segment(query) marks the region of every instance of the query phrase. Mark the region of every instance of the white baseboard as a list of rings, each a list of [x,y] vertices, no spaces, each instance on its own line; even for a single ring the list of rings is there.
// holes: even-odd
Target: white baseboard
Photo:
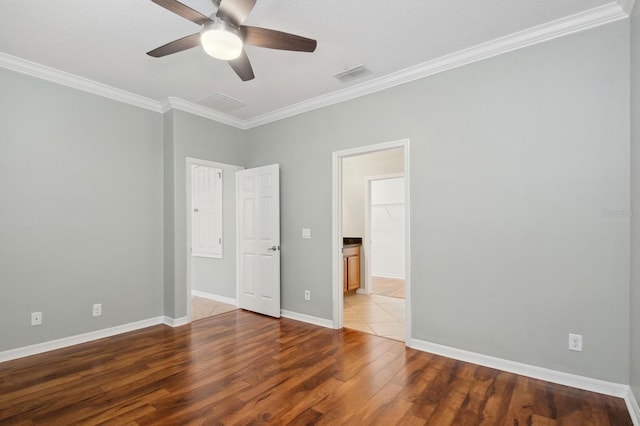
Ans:
[[[416,339],[410,339],[409,347],[419,350],[467,362],[501,370],[554,383],[617,397],[625,398],[629,391],[628,385],[611,382],[572,374],[512,361],[450,347]]]
[[[285,318],[291,319],[316,325],[324,327],[333,329],[333,321],[327,319],[321,318],[299,313],[286,310],[281,310],[281,316]]]
[[[0,352],[0,362],[3,362],[50,351],[75,345],[140,329],[156,325],[165,323],[167,317],[157,317],[144,320],[86,333],[45,342]]]
[[[636,426],[640,426],[640,408],[638,404],[638,400],[635,397],[630,387],[629,387],[625,395],[624,399],[630,415],[634,425]]]
[[[398,279],[400,279],[404,280],[405,278],[406,277],[402,274],[394,274],[376,273],[371,273],[371,277],[374,278],[374,277],[381,278]]]
[[[192,296],[200,297],[203,298],[215,301],[232,305],[237,306],[239,305],[237,299],[213,294],[201,291],[195,290],[191,291]]]
[[[174,328],[177,327],[190,323],[189,318],[186,316],[178,318],[172,318],[164,315],[162,323],[169,326]]]

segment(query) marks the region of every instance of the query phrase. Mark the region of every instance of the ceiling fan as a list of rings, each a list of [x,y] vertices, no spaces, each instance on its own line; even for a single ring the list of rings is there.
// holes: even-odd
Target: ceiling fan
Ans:
[[[201,44],[206,53],[216,58],[228,61],[231,67],[243,81],[252,80],[255,76],[250,62],[243,47],[244,44],[274,49],[307,52],[314,52],[318,42],[311,39],[275,30],[242,25],[253,8],[257,0],[213,0],[218,7],[216,14],[208,17],[185,5],[175,0],[152,0],[153,2],[174,13],[199,25],[203,26],[200,32],[189,35],[147,52],[151,57],[161,57],[189,49]]]

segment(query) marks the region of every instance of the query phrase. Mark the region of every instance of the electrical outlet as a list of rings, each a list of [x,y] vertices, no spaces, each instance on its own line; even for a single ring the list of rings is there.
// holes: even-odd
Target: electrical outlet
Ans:
[[[582,335],[574,334],[569,334],[569,350],[576,351],[582,351],[582,347],[583,343],[582,340],[583,336]]]
[[[92,312],[94,317],[99,316],[102,314],[102,305],[100,304],[94,304],[93,306],[93,310]]]
[[[42,323],[42,312],[32,312],[31,315],[31,324],[32,326],[41,325]]]
[[[310,301],[311,299],[311,297],[310,290],[305,290],[304,295],[306,301]]]
[[[310,239],[311,237],[311,229],[309,228],[303,228],[302,231],[302,238],[305,239]]]

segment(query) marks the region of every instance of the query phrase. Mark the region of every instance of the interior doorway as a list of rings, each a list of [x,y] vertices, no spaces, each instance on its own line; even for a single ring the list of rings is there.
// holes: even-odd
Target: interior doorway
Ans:
[[[411,335],[409,289],[410,284],[409,239],[410,232],[409,215],[409,140],[403,140],[337,152],[333,153],[333,222],[334,290],[333,294],[334,328],[350,328],[408,342]],[[387,255],[390,249],[394,251],[392,256]],[[379,236],[372,237],[377,231]]]
[[[367,178],[365,230],[365,243],[370,254],[365,263],[365,271],[369,285],[367,293],[389,297],[405,299],[405,219],[404,172]]]
[[[228,312],[238,308],[236,282],[236,250],[235,237],[236,233],[235,202],[236,172],[243,169],[243,167],[188,157],[186,161],[186,222],[187,251],[186,255],[187,289],[187,318],[189,322]]]

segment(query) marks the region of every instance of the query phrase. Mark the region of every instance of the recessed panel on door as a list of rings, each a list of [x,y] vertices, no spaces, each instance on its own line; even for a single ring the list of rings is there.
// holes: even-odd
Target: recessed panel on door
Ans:
[[[243,294],[248,295],[255,295],[255,282],[254,277],[256,256],[253,254],[244,254],[242,258],[243,262],[243,274],[245,278],[243,284],[241,288]]]

